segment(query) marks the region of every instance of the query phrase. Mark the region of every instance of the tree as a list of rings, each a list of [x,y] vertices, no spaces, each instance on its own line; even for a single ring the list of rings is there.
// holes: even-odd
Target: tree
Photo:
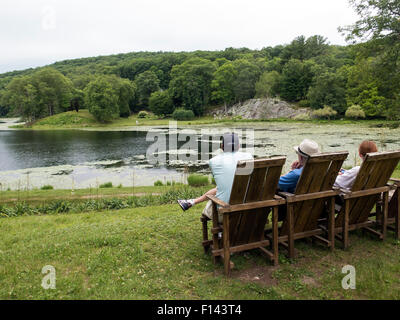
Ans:
[[[274,97],[278,95],[280,91],[281,75],[276,71],[272,71],[270,72],[266,72],[262,74],[260,78],[256,84],[256,97],[260,98],[265,97]]]
[[[70,105],[70,101],[72,97],[72,91],[73,87],[71,81],[58,71],[52,68],[46,68],[36,72],[32,75],[31,82],[36,91],[38,99],[38,103],[47,109],[47,115],[51,116],[57,113],[67,111]]]
[[[90,82],[85,89],[85,103],[88,107],[90,112],[98,121],[102,122],[106,122],[110,121],[119,117],[120,113],[118,102],[119,98],[118,94],[110,81],[102,77],[98,77],[97,79]]]
[[[309,102],[311,107],[315,109],[321,108],[324,105],[328,105],[340,113],[344,113],[346,109],[347,105],[346,100],[346,84],[347,78],[345,72],[333,72],[326,69],[325,70],[317,73],[313,81],[313,85],[309,88],[307,96]]]
[[[283,69],[282,76],[281,87],[280,89],[282,98],[288,101],[297,101],[305,99],[309,88],[311,84],[314,75],[313,68],[315,64],[311,61],[302,62],[296,59],[291,59],[285,66]]]
[[[247,60],[239,59],[240,60],[235,60],[232,64],[236,71],[237,76],[235,78],[233,82],[233,89],[235,96],[235,101],[243,101],[249,99],[254,98],[255,94],[255,84],[260,76],[260,71],[258,67],[254,64]]]
[[[173,99],[174,105],[193,111],[195,115],[202,115],[205,107],[209,103],[211,92],[211,83],[213,75],[217,67],[209,60],[201,58],[191,58],[179,65],[174,66],[171,71],[170,93]]]
[[[149,102],[149,106],[151,111],[155,114],[159,116],[163,116],[168,115],[173,113],[174,109],[174,107],[171,96],[168,90],[164,90],[166,91],[161,91],[153,92],[150,97]]]
[[[159,84],[160,82],[156,74],[152,71],[145,71],[137,76],[135,80],[135,84],[137,88],[136,96],[137,95],[138,106],[142,108],[148,107],[150,95],[154,92],[160,90]]]
[[[360,106],[356,105],[351,105],[346,111],[345,116],[346,118],[355,119],[365,118],[366,117],[365,113]]]
[[[234,101],[235,95],[233,85],[234,80],[237,75],[237,71],[231,62],[229,62],[220,66],[214,73],[214,79],[212,80],[211,87],[212,88],[211,99],[215,103],[224,103],[225,107],[229,104]]]

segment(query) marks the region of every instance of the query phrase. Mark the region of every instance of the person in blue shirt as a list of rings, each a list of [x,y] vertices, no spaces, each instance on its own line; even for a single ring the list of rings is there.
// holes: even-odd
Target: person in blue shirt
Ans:
[[[208,200],[207,195],[215,196],[219,199],[227,203],[229,203],[232,186],[238,162],[244,160],[252,160],[253,156],[249,153],[239,152],[240,143],[238,135],[234,133],[227,133],[223,135],[221,147],[224,152],[214,157],[209,161],[209,165],[216,183],[217,187],[209,191],[200,197],[195,199],[183,200],[178,200],[178,203],[184,211],[185,211],[195,205]],[[209,200],[202,214],[212,219],[212,202]]]
[[[278,186],[279,191],[294,193],[299,179],[303,170],[303,167],[308,156],[314,154],[319,153],[319,147],[317,142],[308,139],[306,139],[298,146],[294,147],[295,152],[298,154],[298,160],[293,163],[291,167],[291,171],[285,175],[281,176]]]

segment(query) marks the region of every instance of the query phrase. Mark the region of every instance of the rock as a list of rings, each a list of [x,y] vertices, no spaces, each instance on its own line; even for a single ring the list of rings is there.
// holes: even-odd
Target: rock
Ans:
[[[295,118],[310,117],[311,111],[307,108],[298,108],[288,102],[282,101],[276,98],[267,98],[263,99],[253,99],[245,101],[246,102],[236,104],[226,110],[226,113],[224,107],[217,108],[209,113],[215,118],[219,118],[225,116],[240,117],[244,119],[267,119],[288,118],[290,119]]]

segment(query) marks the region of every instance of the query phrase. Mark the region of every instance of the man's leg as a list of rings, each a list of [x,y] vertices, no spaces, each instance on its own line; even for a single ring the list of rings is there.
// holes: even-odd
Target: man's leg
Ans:
[[[186,211],[187,210],[193,206],[202,202],[204,202],[208,200],[207,197],[208,195],[215,196],[217,191],[217,189],[215,188],[210,190],[201,196],[195,199],[183,200],[178,200],[178,204],[181,206],[182,210]]]

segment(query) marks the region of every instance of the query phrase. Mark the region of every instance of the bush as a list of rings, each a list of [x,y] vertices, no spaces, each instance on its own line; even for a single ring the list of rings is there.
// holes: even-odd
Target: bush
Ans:
[[[311,119],[310,115],[309,117],[309,114],[306,113],[302,113],[297,115],[293,118],[293,120],[302,121],[306,121]]]
[[[175,110],[172,115],[173,119],[182,121],[183,120],[190,120],[194,119],[195,116],[192,110],[188,110],[179,108]]]
[[[112,188],[113,186],[112,182],[108,182],[106,183],[105,183],[99,186],[101,188]]]
[[[332,108],[328,106],[324,106],[324,108],[313,111],[313,116],[317,118],[325,118],[329,119],[332,117],[337,115],[337,111],[333,110]]]
[[[148,113],[145,111],[140,111],[138,114],[138,118],[139,118],[143,119],[148,117]]]
[[[41,187],[41,190],[52,190],[55,188],[53,186],[49,185],[45,185]]]
[[[165,91],[161,91],[153,92],[150,97],[149,102],[149,107],[152,112],[156,115],[159,116],[163,116],[172,114],[174,110],[174,106],[172,100],[172,99],[168,91],[167,90]]]
[[[310,103],[309,100],[301,100],[298,102],[298,106],[302,108],[309,107],[310,107]]]
[[[155,183],[154,181],[154,186],[163,186],[163,182],[159,180],[158,179]]]
[[[346,112],[345,115],[346,118],[355,119],[365,118],[366,117],[365,113],[362,108],[358,105],[353,105],[349,107]]]
[[[205,176],[193,174],[194,175],[190,175],[187,179],[189,185],[194,187],[205,186],[209,184],[209,180],[208,176]]]

